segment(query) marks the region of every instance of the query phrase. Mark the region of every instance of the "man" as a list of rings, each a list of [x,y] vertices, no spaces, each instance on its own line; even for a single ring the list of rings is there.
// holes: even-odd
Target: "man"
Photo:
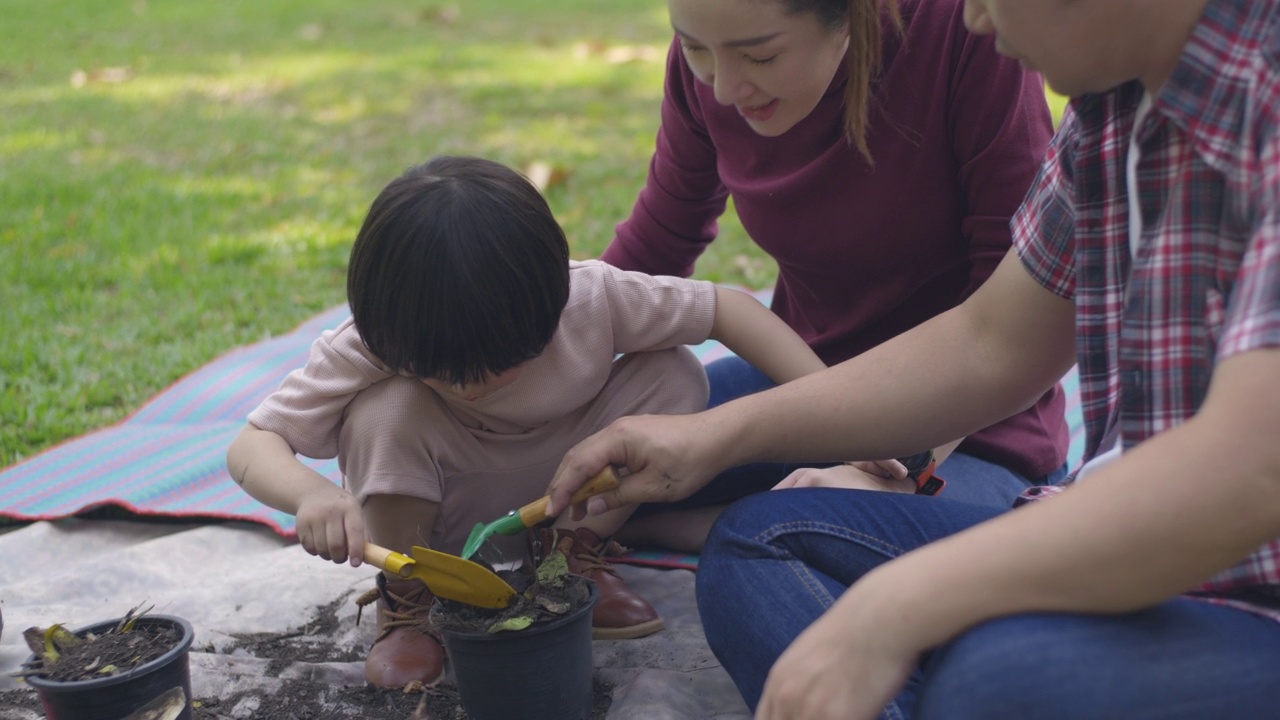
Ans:
[[[709,641],[760,718],[981,717],[1267,717],[1280,701],[1280,446],[1280,0],[968,0],[965,19],[971,31],[996,34],[1000,50],[1041,71],[1052,87],[1075,98],[1039,176],[1014,222],[1015,248],[988,282],[965,304],[861,356],[811,377],[692,416],[625,418],[567,454],[551,487],[553,511],[564,510],[569,493],[608,462],[632,472],[618,490],[591,500],[592,512],[623,503],[683,498],[722,468],[757,460],[897,457],[939,444],[1025,407],[1077,361],[1088,437],[1088,478],[1013,511],[993,512],[936,497],[817,488],[787,490],[741,500],[720,519],[704,552],[697,590]]]

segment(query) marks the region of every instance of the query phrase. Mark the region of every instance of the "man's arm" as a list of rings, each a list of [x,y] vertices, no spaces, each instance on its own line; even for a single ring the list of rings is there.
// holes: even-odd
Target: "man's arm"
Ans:
[[[631,473],[619,489],[600,497],[608,507],[643,501],[666,501],[689,496],[722,469],[757,460],[833,461],[892,457],[943,444],[1025,409],[1066,372],[1074,358],[1074,304],[1043,289],[1027,273],[1012,250],[988,282],[960,306],[853,359],[770,390],[693,415],[623,418],[567,452],[551,485],[552,511],[563,511],[570,493],[609,463],[627,467]],[[604,509],[597,500],[592,509]]]
[[[876,717],[923,652],[990,618],[1035,611],[1118,613],[1147,607],[1195,586],[1280,535],[1280,445],[1274,441],[1280,418],[1280,349],[1245,352],[1219,364],[1205,402],[1196,417],[1141,444],[1058,497],[1041,501],[912,552],[869,573],[793,643],[771,671],[758,717],[825,717],[817,707],[842,707],[841,717]]]

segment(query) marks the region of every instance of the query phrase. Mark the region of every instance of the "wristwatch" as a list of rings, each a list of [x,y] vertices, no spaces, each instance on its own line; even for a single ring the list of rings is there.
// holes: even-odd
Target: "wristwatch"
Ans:
[[[924,452],[898,459],[907,469],[908,477],[913,480],[916,486],[915,494],[931,496],[935,495],[942,491],[946,484],[944,479],[934,473],[937,465],[933,450],[929,450]]]

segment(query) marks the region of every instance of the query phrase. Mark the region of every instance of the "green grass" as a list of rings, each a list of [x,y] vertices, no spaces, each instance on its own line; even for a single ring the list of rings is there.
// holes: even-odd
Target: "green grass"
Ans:
[[[0,0],[0,319],[0,466],[67,438],[119,420],[164,386],[233,347],[287,331],[315,312],[343,301],[346,254],[364,211],[378,189],[405,168],[438,153],[478,154],[522,168],[540,160],[566,172],[568,179],[548,189],[549,200],[571,239],[574,257],[594,257],[604,248],[641,187],[658,121],[663,57],[669,36],[664,4],[655,0],[470,0],[463,2],[226,0],[215,3],[162,0],[105,3],[97,0]],[[704,277],[761,286],[772,280],[772,267],[753,252],[739,226],[730,220],[715,253],[700,264]],[[609,51],[638,55],[630,62],[610,61]]]
[[[224,0],[212,3],[183,0],[0,0],[0,337],[0,467],[60,441],[117,421],[171,382],[234,347],[288,331],[308,316],[343,301],[347,251],[368,203],[384,184],[407,167],[438,153],[478,154],[522,168],[540,160],[568,173],[566,180],[548,189],[548,199],[570,238],[575,258],[598,256],[628,212],[644,177],[658,121],[663,61],[670,30],[661,0],[458,0],[452,3],[397,0]],[[775,271],[728,213],[720,239],[700,261],[698,276],[760,288],[771,283]],[[616,62],[619,51],[637,59]]]

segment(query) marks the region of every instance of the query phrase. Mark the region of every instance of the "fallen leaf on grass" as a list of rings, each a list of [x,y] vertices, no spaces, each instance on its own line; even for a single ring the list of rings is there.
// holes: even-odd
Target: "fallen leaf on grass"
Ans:
[[[424,8],[421,12],[422,19],[428,22],[436,22],[443,25],[452,25],[460,18],[461,10],[458,5],[451,4],[441,7],[432,7]]]
[[[582,59],[597,57],[602,59],[607,63],[614,65],[641,62],[654,62],[663,59],[666,51],[652,46],[642,45],[612,45],[599,41],[587,41],[574,44],[573,53],[575,58]]]
[[[545,193],[548,189],[563,184],[568,178],[570,174],[568,170],[561,166],[556,166],[544,161],[538,160],[530,163],[524,168],[524,173],[541,192]]]
[[[320,23],[310,23],[301,27],[298,32],[300,38],[307,41],[318,41],[324,36],[326,31],[324,25]]]
[[[79,88],[91,84],[117,84],[125,82],[133,77],[133,72],[131,68],[123,66],[116,67],[105,67],[88,70],[78,69],[71,74],[70,83],[73,87]]]

